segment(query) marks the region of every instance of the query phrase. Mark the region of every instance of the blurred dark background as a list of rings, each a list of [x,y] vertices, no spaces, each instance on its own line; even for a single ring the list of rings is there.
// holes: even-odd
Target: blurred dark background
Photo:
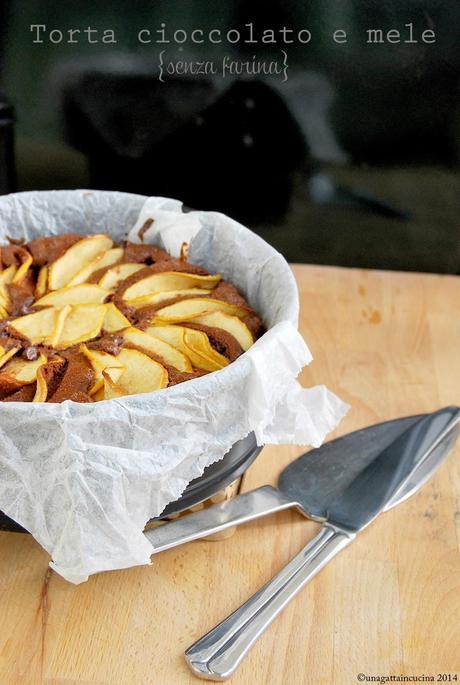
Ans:
[[[111,4],[83,1],[72,4],[47,0],[1,0],[0,15],[0,191],[90,187],[178,197],[189,207],[223,211],[253,228],[292,261],[378,268],[460,273],[460,5],[457,0],[316,0],[198,0],[190,1],[112,0]],[[164,60],[211,61],[219,65],[223,59],[281,61],[284,48],[289,66],[287,82],[280,76],[166,75],[165,82],[159,81],[159,54],[164,49]],[[240,29],[242,40],[237,44],[221,43],[139,44],[138,30],[150,29],[152,41],[163,22],[170,38],[175,31]],[[275,44],[244,44],[245,26],[251,22],[256,38],[266,29],[310,29],[311,43]],[[367,29],[400,30],[400,42],[367,43]],[[68,29],[97,28],[90,44],[83,32],[70,44]],[[32,24],[46,25],[42,43],[33,43]],[[117,44],[102,44],[103,29],[114,30]],[[336,44],[332,37],[337,28],[347,32],[347,44]],[[434,30],[435,40],[428,45],[420,38],[424,30]],[[49,30],[63,31],[62,42],[56,32],[49,40]]]

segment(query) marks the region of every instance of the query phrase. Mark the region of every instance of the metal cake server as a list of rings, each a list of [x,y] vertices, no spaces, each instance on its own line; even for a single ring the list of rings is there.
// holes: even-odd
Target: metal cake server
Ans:
[[[459,432],[460,410],[456,407],[450,407],[418,418],[384,448],[353,478],[328,506],[327,519],[317,536],[270,581],[237,610],[188,649],[185,654],[189,666],[196,675],[209,680],[224,680],[230,677],[254,643],[286,605],[336,554],[350,544],[361,530],[371,523],[379,514],[400,503],[418,490],[438,468],[453,448]]]
[[[287,466],[279,476],[277,488],[267,485],[245,493],[225,502],[188,515],[145,532],[146,536],[154,547],[154,554],[275,512],[294,507],[300,512],[313,520],[324,521],[330,505],[358,474],[401,434],[420,420],[424,414],[385,422],[359,430],[327,443],[302,455]],[[441,430],[453,411],[448,409],[437,420]]]

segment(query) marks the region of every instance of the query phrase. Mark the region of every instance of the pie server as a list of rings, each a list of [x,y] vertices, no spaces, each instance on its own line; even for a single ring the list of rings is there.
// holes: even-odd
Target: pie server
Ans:
[[[229,527],[235,526],[284,509],[294,507],[313,520],[324,521],[331,504],[362,470],[405,431],[419,422],[426,415],[419,415],[385,422],[353,432],[305,453],[287,466],[280,475],[277,488],[266,485],[240,495],[230,500],[206,508],[145,532],[146,536],[154,547],[154,554],[168,549],[221,531]],[[442,431],[456,415],[457,408],[448,408],[427,417],[432,416],[433,433],[426,437],[428,441],[437,430]],[[425,468],[427,479],[438,464],[430,460]],[[406,497],[412,492],[409,484]],[[424,449],[416,454],[419,459]]]
[[[460,410],[456,407],[448,407],[435,413],[378,426],[350,435],[334,443],[346,441],[347,451],[352,449],[354,439],[357,452],[365,446],[373,449],[373,457],[362,470],[354,473],[340,493],[335,494],[325,510],[321,503],[321,493],[317,493],[313,508],[317,516],[325,516],[326,520],[316,537],[271,580],[232,614],[189,648],[185,653],[188,664],[194,673],[200,677],[212,680],[224,680],[231,676],[241,661],[258,638],[293,597],[340,551],[350,544],[360,532],[381,513],[398,504],[417,491],[435,471],[453,448],[459,432]],[[397,423],[405,429],[382,446],[383,428],[394,431]],[[347,454],[343,452],[342,469],[348,470]],[[372,434],[378,446],[365,439]],[[283,473],[285,479],[289,469],[295,467],[296,461]],[[330,493],[329,484],[325,484],[327,500]],[[337,477],[344,477],[338,472]]]

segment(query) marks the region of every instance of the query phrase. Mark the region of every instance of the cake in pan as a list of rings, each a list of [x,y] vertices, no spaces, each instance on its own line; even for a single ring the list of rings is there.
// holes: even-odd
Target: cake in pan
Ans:
[[[152,392],[222,369],[246,351],[265,330],[262,320],[232,284],[187,261],[185,245],[180,258],[174,258],[154,245],[129,243],[117,244],[106,234],[89,235],[64,234],[37,238],[26,244],[11,243],[0,248],[0,400],[30,402],[91,402],[116,398],[124,395]]]

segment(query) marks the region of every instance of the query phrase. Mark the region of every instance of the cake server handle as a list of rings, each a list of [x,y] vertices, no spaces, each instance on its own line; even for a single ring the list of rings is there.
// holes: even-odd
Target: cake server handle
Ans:
[[[187,515],[155,528],[145,531],[145,535],[154,548],[153,554],[157,553],[188,542],[222,531],[230,527],[244,523],[275,512],[299,505],[294,501],[286,497],[278,490],[270,485],[266,485],[245,493],[226,501]]]
[[[355,534],[337,526],[324,524],[318,534],[273,578],[233,613],[187,649],[185,653],[186,660],[193,673],[203,679],[222,681],[230,677],[248,652],[260,636],[290,601],[332,558],[353,541]]]

